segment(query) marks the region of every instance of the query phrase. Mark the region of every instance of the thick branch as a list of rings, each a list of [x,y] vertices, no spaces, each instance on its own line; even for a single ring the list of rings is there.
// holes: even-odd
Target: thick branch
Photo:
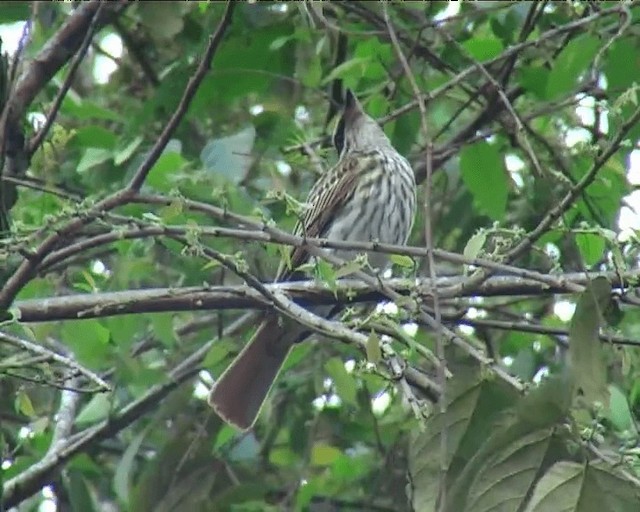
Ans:
[[[247,309],[262,309],[270,306],[258,291],[247,285],[232,286],[216,286],[173,288],[161,288],[75,295],[18,301],[14,305],[22,323],[92,318],[137,313],[208,310]],[[306,306],[321,304],[376,302],[385,300],[385,296],[379,289],[359,280],[345,279],[337,282],[335,291],[318,282],[306,281],[266,284],[265,289],[285,293],[296,303]],[[563,294],[574,293],[574,287],[586,285],[588,281],[603,273],[572,273],[556,276],[564,285],[552,287],[533,280],[510,276],[494,276],[472,291],[464,289],[460,297],[482,297]],[[416,283],[401,279],[392,279],[384,282],[390,288],[403,295],[416,294],[426,300],[430,298],[432,293],[431,280],[423,279]],[[640,277],[640,271],[637,270],[621,276],[613,272],[604,274],[612,283],[614,287],[628,286],[629,282]],[[438,277],[437,286],[443,288],[463,282],[464,276]]]

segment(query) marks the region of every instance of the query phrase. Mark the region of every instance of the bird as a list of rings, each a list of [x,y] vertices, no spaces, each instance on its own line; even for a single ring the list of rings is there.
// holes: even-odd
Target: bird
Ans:
[[[321,175],[312,187],[306,201],[307,208],[295,230],[295,234],[341,241],[374,242],[402,245],[406,243],[412,229],[416,207],[416,185],[414,171],[405,157],[398,153],[385,133],[373,118],[368,115],[354,93],[347,89],[341,116],[333,134],[333,143],[339,155],[337,163]],[[307,328],[288,318],[279,317],[275,312],[267,312],[252,338],[215,382],[208,395],[208,403],[223,420],[242,431],[252,428],[291,348],[310,334]],[[297,279],[296,268],[309,261],[310,257],[303,247],[294,247],[291,251],[288,265],[281,264],[275,282]],[[388,263],[388,255],[377,252],[368,252],[367,257],[372,268],[384,268]],[[356,255],[353,251],[325,249],[341,259],[351,259]],[[317,315],[326,316],[332,311],[327,305],[310,308]]]

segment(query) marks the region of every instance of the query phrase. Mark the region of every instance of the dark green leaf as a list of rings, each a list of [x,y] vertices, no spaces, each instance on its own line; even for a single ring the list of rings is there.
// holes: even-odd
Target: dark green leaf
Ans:
[[[609,305],[611,290],[611,283],[604,277],[598,277],[591,282],[585,291],[581,293],[570,327],[570,346],[569,350],[573,380],[578,390],[582,392],[588,404],[598,401],[607,404],[608,400],[608,394],[606,376],[606,368],[599,336],[599,331],[603,318],[603,314]]]

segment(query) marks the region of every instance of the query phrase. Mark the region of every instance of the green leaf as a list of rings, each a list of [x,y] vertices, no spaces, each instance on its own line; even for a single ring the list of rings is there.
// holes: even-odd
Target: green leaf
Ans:
[[[473,196],[480,209],[485,212],[494,220],[502,220],[506,209],[508,193],[507,184],[507,173],[503,159],[495,145],[491,145],[483,141],[466,147],[461,151],[460,164],[464,183]]]
[[[336,290],[336,273],[332,265],[326,261],[321,259],[318,259],[315,264],[314,268],[316,277],[323,283],[331,290]]]
[[[153,314],[149,315],[153,329],[154,334],[166,348],[170,348],[174,346],[176,342],[173,324],[173,315],[169,313],[163,314]]]
[[[342,454],[341,450],[333,446],[320,442],[313,445],[311,452],[311,464],[315,466],[331,466]]]
[[[299,461],[299,456],[292,450],[289,447],[285,446],[283,447],[278,447],[274,449],[269,451],[269,462],[277,466],[284,467],[288,467],[292,466]]]
[[[307,87],[319,87],[321,82],[322,74],[322,67],[320,59],[310,59],[304,63],[304,71],[302,72],[301,79],[302,83]]]
[[[633,433],[637,433],[634,421],[627,398],[620,388],[616,385],[610,384],[608,388],[610,397],[609,406],[607,416],[615,428],[619,432],[632,431]]]
[[[215,453],[220,453],[220,449],[229,443],[232,439],[236,437],[237,431],[232,427],[228,425],[224,425],[218,432],[215,439],[213,449]]]
[[[224,340],[217,340],[212,346],[205,357],[204,361],[202,363],[204,367],[211,368],[218,364],[224,359],[225,359],[230,352],[232,348],[229,343]]]
[[[73,144],[85,148],[89,147],[110,150],[116,149],[117,137],[114,132],[98,125],[89,125],[77,129],[75,135]]]
[[[81,174],[112,159],[113,155],[111,150],[100,148],[87,148],[85,151],[77,167],[77,172]]]
[[[557,58],[551,69],[547,85],[547,99],[555,99],[573,90],[577,85],[582,77],[581,76],[588,68],[592,63],[594,57],[600,46],[600,42],[598,38],[588,34],[577,37],[568,43]]]
[[[333,381],[337,394],[345,403],[354,406],[358,405],[356,396],[357,392],[356,387],[356,382],[354,377],[346,371],[343,361],[338,358],[330,358],[325,364],[325,368],[329,376]]]
[[[113,480],[113,486],[116,494],[122,503],[129,504],[129,490],[130,482],[132,478],[134,470],[135,458],[148,431],[143,430],[129,443],[116,468]]]
[[[614,471],[604,469],[597,467],[593,464],[584,464],[567,461],[561,461],[556,463],[548,469],[536,484],[531,498],[524,512],[554,512],[562,510],[581,512],[600,512],[604,511],[635,512],[640,502],[640,491],[621,475]]]
[[[392,254],[390,257],[390,259],[394,264],[404,268],[411,268],[411,269],[415,267],[415,263],[411,257],[406,255]]]
[[[531,92],[539,99],[546,100],[547,90],[547,86],[550,70],[543,68],[540,66],[524,66],[517,71],[517,75],[518,83]]]
[[[144,139],[142,136],[136,136],[124,149],[116,151],[114,157],[114,162],[117,167],[131,158],[135,151],[140,145]]]
[[[186,161],[178,152],[164,152],[158,159],[150,171],[145,182],[148,185],[159,191],[168,192],[173,186],[172,176],[184,167]]]
[[[498,510],[517,510],[524,503],[529,491],[541,468],[546,457],[553,456],[552,444],[553,436],[553,429],[542,429],[520,437],[503,447],[493,452],[479,470],[468,491],[465,510],[471,512],[488,512]]]
[[[26,21],[31,17],[30,6],[28,3],[14,1],[12,2],[4,2],[4,4],[0,10],[0,25],[8,24],[20,21]]]
[[[576,242],[586,265],[591,266],[597,263],[602,259],[606,245],[606,241],[601,235],[593,233],[577,233],[575,236]]]
[[[346,61],[332,69],[330,73],[328,73],[322,81],[320,85],[325,85],[336,79],[341,78],[349,82],[348,85],[351,86],[354,79],[359,79],[363,73],[371,59],[370,57],[364,57],[362,58],[353,58]]]
[[[109,360],[108,356],[110,349],[109,343],[110,335],[109,331],[96,319],[86,319],[88,320],[70,321],[65,322],[62,328],[62,337],[64,344],[71,348],[74,356],[81,364],[85,364],[92,368],[100,368],[109,364]]]
[[[495,429],[496,418],[504,413],[504,409],[515,402],[516,393],[503,382],[481,380],[478,369],[468,365],[462,365],[457,369],[452,367],[455,377],[447,382],[447,405],[445,414],[435,414],[428,419],[423,431],[413,430],[410,442],[408,470],[411,476],[412,488],[412,502],[414,510],[434,510],[439,493],[439,477],[441,465],[440,445],[442,432],[446,432],[447,444],[445,459],[446,466],[450,468],[447,477],[451,482],[458,478],[463,466],[474,458],[486,443],[487,439]],[[468,491],[470,482],[475,473],[470,472],[462,488]],[[452,508],[449,510],[464,510],[461,508]],[[476,468],[480,467],[481,459]]]
[[[364,266],[362,262],[357,259],[355,260],[349,261],[335,269],[334,276],[335,279],[339,279],[350,275],[361,270]]]
[[[629,39],[622,38],[615,41],[609,49],[607,53],[607,59],[604,60],[604,70],[607,80],[608,87],[618,90],[626,89],[632,85],[634,81],[637,81],[637,74],[629,72],[629,63],[637,63],[638,57],[638,47],[637,40],[633,41]]]
[[[366,343],[366,350],[367,360],[372,363],[377,364],[382,358],[382,353],[380,345],[380,340],[376,332],[372,331],[369,336]]]
[[[76,417],[75,422],[78,425],[83,425],[95,423],[108,417],[112,408],[112,397],[107,393],[96,393],[91,399],[82,409]]]
[[[487,231],[481,230],[474,234],[467,242],[463,251],[463,256],[469,259],[473,259],[477,258],[484,245],[486,241],[487,235]]]
[[[504,48],[502,43],[499,39],[491,38],[473,37],[462,44],[472,58],[479,61],[483,61],[488,60],[500,54]]]
[[[548,377],[537,387],[531,390],[524,398],[520,400],[515,409],[519,420],[524,424],[531,425],[535,428],[544,428],[555,425],[562,421],[568,414],[571,406],[573,395],[573,387],[570,373],[564,373]]]
[[[81,472],[77,470],[67,470],[66,473],[67,478],[63,479],[67,492],[72,510],[82,510],[88,512],[93,512],[99,510],[93,500],[88,483]]]
[[[586,290],[581,293],[571,323],[569,334],[569,353],[571,362],[570,369],[577,390],[582,392],[587,403],[600,402],[608,405],[608,393],[606,375],[606,368],[599,336],[600,327],[603,320],[603,314],[607,308],[610,301],[611,283],[604,277],[597,277],[588,286]]]
[[[30,418],[36,417],[36,412],[33,406],[33,404],[28,394],[24,390],[20,389],[16,392],[15,401],[14,399],[15,406],[15,410],[19,413],[24,415]]]
[[[111,110],[102,107],[85,99],[80,100],[77,96],[67,95],[63,102],[62,111],[71,116],[80,120],[85,120],[92,119],[97,120],[116,121],[118,122],[123,121],[121,115]]]

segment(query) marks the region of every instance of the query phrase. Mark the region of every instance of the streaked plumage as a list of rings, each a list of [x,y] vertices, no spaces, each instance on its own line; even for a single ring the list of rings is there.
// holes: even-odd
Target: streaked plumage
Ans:
[[[412,227],[416,204],[414,174],[407,160],[398,153],[377,123],[365,113],[354,95],[348,90],[344,110],[334,135],[334,144],[340,155],[338,163],[319,178],[311,190],[307,200],[309,207],[296,231],[307,236],[350,241],[376,241],[393,244],[405,244]],[[250,341],[214,385],[209,396],[209,403],[223,419],[244,430],[252,426],[269,391],[292,345],[305,336],[305,329],[291,320],[280,318],[269,312]],[[292,270],[307,260],[308,254],[301,248],[295,247],[291,255]],[[369,253],[369,262],[375,267],[385,267],[388,258],[382,253]],[[282,265],[277,277],[278,282],[292,278],[291,269]],[[335,251],[336,256],[349,259],[355,255],[349,251]],[[327,306],[312,309],[314,313],[323,316],[329,313]]]

